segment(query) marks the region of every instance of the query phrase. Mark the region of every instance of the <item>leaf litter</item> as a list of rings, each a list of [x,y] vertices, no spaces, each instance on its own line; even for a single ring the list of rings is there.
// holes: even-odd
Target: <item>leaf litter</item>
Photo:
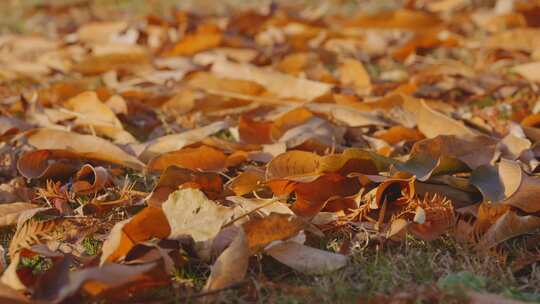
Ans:
[[[34,5],[25,16],[27,24],[49,22],[50,26],[26,32],[9,28],[0,34],[0,228],[5,229],[1,251],[0,299],[16,303],[179,301],[227,302],[231,299],[277,302],[285,295],[298,295],[306,301],[374,303],[448,303],[515,303],[538,300],[538,234],[540,230],[539,121],[539,2],[514,0],[482,1],[383,1],[388,7],[369,0],[351,4],[329,1],[314,7],[275,2],[219,12],[219,5],[202,3],[188,7],[173,6],[159,14],[144,13],[128,18],[87,1]],[[506,288],[502,294],[491,293],[484,280],[494,271],[479,266],[482,260],[523,283],[519,290]],[[301,286],[313,280],[335,287],[329,294]],[[356,287],[350,296],[337,295],[343,280]],[[413,279],[395,278],[401,267],[411,270]],[[421,272],[428,261],[433,272]],[[386,279],[399,282],[384,287]],[[455,263],[461,258],[468,268]]]

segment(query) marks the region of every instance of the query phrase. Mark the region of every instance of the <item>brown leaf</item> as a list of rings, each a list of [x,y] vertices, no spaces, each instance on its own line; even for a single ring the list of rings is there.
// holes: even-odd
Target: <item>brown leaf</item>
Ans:
[[[273,241],[289,239],[290,238],[297,235],[301,230],[307,227],[307,223],[303,220],[293,215],[289,214],[271,213],[269,216],[253,219],[243,224],[243,228],[245,232],[249,246],[249,249],[252,254],[256,253],[260,251]]]
[[[238,131],[239,131],[240,139],[244,142],[252,144],[267,144],[272,142],[271,131],[273,124],[272,122],[263,122],[255,121],[245,116],[241,116],[239,120]]]
[[[267,165],[266,176],[267,180],[278,179],[306,175],[311,174],[316,172],[320,165],[321,157],[314,153],[302,151],[290,151],[273,158],[272,161]]]
[[[422,11],[404,10],[398,10],[394,11],[385,11],[381,13],[372,15],[361,15],[346,23],[346,25],[369,28],[398,28],[419,31],[431,30],[436,27],[442,25],[442,22],[437,15],[428,13]]]
[[[528,233],[540,227],[540,217],[532,215],[520,216],[514,211],[508,210],[505,214],[498,218],[496,222],[489,228],[480,240],[477,246],[482,249],[489,249],[511,238]]]
[[[132,47],[131,49],[127,49],[122,52],[117,52],[99,55],[91,55],[85,58],[73,66],[73,70],[84,75],[97,75],[112,70],[131,70],[138,66],[148,65],[150,62],[148,54],[139,48]]]
[[[503,184],[505,198],[501,203],[518,208],[528,213],[534,213],[540,211],[540,199],[538,199],[538,194],[540,190],[540,178],[532,176],[530,176],[523,171],[518,163],[506,160],[503,159],[499,164],[499,176]]]
[[[376,133],[375,137],[383,140],[392,145],[396,144],[402,141],[410,141],[415,142],[421,140],[426,137],[417,130],[401,126],[395,126],[387,130],[377,133]]]
[[[137,244],[155,238],[165,238],[170,235],[171,229],[167,218],[162,210],[159,208],[149,206],[145,208],[130,219],[117,223],[112,229],[103,245],[100,263],[102,265],[107,262],[112,262],[120,260],[125,257],[128,252]]]
[[[99,191],[105,187],[109,181],[109,175],[106,169],[100,166],[94,167],[90,165],[86,164],[76,173],[72,188],[75,193],[82,194],[88,194],[95,193]]]
[[[65,150],[39,150],[35,151],[29,152],[20,157],[17,163],[17,167],[20,174],[27,178],[65,178],[70,176],[80,167],[82,155]]]
[[[299,183],[294,186],[294,190],[296,194],[296,200],[292,208],[292,209],[297,215],[309,217],[315,216],[325,205],[328,200],[332,198],[350,196],[356,194],[360,189],[360,184],[357,178],[347,178],[335,173],[328,173],[318,177],[315,181],[304,183]]]
[[[60,265],[61,269],[58,269],[58,273],[53,280],[48,281],[49,284],[41,284],[36,291],[35,297],[40,300],[56,303],[60,303],[82,289],[95,296],[109,289],[121,286],[134,281],[140,280],[144,274],[156,267],[156,264],[130,265],[110,264],[73,271],[69,271],[69,263],[64,262],[64,265]],[[44,289],[45,285],[48,288]]]
[[[249,193],[256,190],[261,187],[265,180],[265,177],[263,172],[256,170],[249,170],[241,173],[235,177],[229,182],[228,186],[236,195],[241,196]]]
[[[223,189],[220,174],[209,172],[203,172],[193,171],[188,169],[171,166],[166,169],[161,175],[159,180],[148,200],[148,204],[155,207],[160,207],[163,202],[168,198],[169,194],[182,187],[187,188],[196,188],[202,190],[209,198],[215,198],[220,195]]]

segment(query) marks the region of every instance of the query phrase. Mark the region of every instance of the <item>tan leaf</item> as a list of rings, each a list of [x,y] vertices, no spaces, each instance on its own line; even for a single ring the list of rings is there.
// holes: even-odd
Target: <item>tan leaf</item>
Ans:
[[[219,232],[222,226],[232,219],[233,214],[233,210],[227,207],[221,206],[206,197],[203,192],[198,189],[187,188],[176,191],[170,194],[168,199],[162,206],[163,210],[171,228],[171,233],[168,237],[173,239],[185,236],[190,236],[197,242],[201,242],[213,239]]]
[[[475,132],[468,128],[464,124],[430,108],[425,101],[416,99],[411,97],[404,96],[404,106],[405,110],[415,115],[416,121],[419,131],[423,133],[426,137],[431,138],[441,135],[455,135],[459,137],[475,136]]]
[[[287,241],[275,245],[267,249],[265,252],[280,262],[294,269],[294,270],[308,274],[322,274],[334,271],[343,267],[346,266],[348,260],[346,256],[313,248],[291,241]]]
[[[22,294],[18,292],[14,289],[6,284],[2,283],[0,283],[0,301],[6,303],[20,304],[23,303],[30,303],[30,301]]]
[[[129,133],[123,130],[123,126],[114,113],[105,103],[101,102],[95,92],[88,91],[80,94],[70,99],[66,102],[66,106],[77,114],[77,117],[74,123],[80,126],[90,126],[99,134],[114,139],[115,142],[121,144],[134,143],[138,141]],[[114,96],[110,99],[117,99],[122,97]]]
[[[540,178],[538,177],[530,176],[523,171],[518,163],[503,159],[499,164],[499,176],[503,184],[505,198],[501,203],[515,207],[529,213],[534,213],[540,211],[540,199],[537,197],[540,190]]]
[[[351,58],[344,58],[339,67],[340,79],[341,83],[346,86],[351,86],[357,94],[362,95],[368,94],[371,88],[371,84],[370,77],[366,70],[361,62],[355,59]]]
[[[9,255],[11,259],[23,248],[28,248],[33,245],[40,242],[45,239],[51,236],[51,233],[56,227],[60,222],[56,220],[43,221],[29,220],[17,229],[11,240],[9,247]]]
[[[512,70],[520,75],[526,79],[533,82],[540,82],[540,71],[539,73],[540,66],[540,62],[529,62],[531,63],[526,63],[518,65],[513,67]]]
[[[181,133],[163,136],[149,142],[140,157],[144,160],[147,161],[161,154],[178,150],[188,145],[201,141],[211,135],[229,127],[230,123],[227,121],[218,121],[206,126],[189,130]]]
[[[220,77],[244,80],[253,81],[265,87],[267,91],[281,98],[291,98],[310,101],[329,92],[332,86],[328,84],[305,79],[298,78],[285,74],[280,73],[272,70],[260,68],[247,64],[239,64],[222,60],[213,64],[211,71]],[[287,90],[282,89],[287,86]]]
[[[15,202],[17,203],[0,204],[0,227],[10,226],[16,224],[20,215],[25,211],[32,209],[38,208],[39,206],[34,204],[21,202]]]
[[[64,131],[40,128],[32,130],[27,133],[28,143],[38,149],[52,149],[65,150],[82,154],[82,156],[95,159],[109,162],[137,170],[141,170],[145,165],[135,157],[129,154],[117,146],[106,140],[92,135],[85,135]]]
[[[218,290],[230,286],[243,280],[247,271],[250,252],[248,245],[248,241],[244,232],[243,229],[238,229],[236,236],[229,246],[218,258],[212,267],[210,276],[207,281],[204,288],[205,291]]]

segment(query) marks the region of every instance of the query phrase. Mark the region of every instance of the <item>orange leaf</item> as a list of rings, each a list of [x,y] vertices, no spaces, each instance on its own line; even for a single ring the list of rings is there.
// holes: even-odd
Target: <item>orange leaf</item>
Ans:
[[[375,135],[375,137],[383,140],[390,144],[396,144],[402,141],[417,141],[425,138],[425,136],[417,130],[401,126],[395,126],[385,131],[381,132]]]
[[[106,257],[106,261],[111,262],[116,261],[122,258],[138,243],[146,241],[154,238],[158,238],[160,239],[168,237],[171,231],[168,221],[161,208],[160,208],[150,206],[145,208],[130,219],[122,228],[120,232],[120,239],[115,249]]]
[[[194,170],[203,170],[218,171],[225,168],[227,158],[222,151],[205,145],[195,148],[185,148],[175,151],[163,154],[156,157],[149,162],[148,167],[148,172],[161,172],[171,166],[176,166]]]
[[[167,55],[172,56],[187,56],[192,55],[198,52],[213,48],[219,46],[222,40],[222,34],[219,28],[212,24],[206,24],[200,26],[194,33],[188,34],[175,45],[173,49],[167,52]]]
[[[207,172],[199,172],[179,167],[171,166],[166,169],[161,176],[157,184],[148,200],[148,204],[152,206],[159,207],[166,200],[170,193],[176,190],[181,186],[195,188],[199,189],[205,193],[210,199],[215,198],[221,194],[222,190],[222,181],[219,174]]]
[[[258,122],[242,115],[239,120],[239,125],[238,125],[240,137],[241,140],[247,143],[254,144],[267,144],[272,142],[271,136],[270,134],[273,123],[271,122]]]
[[[248,170],[250,171],[245,171],[241,173],[237,176],[231,180],[228,186],[236,195],[241,196],[248,193],[254,191],[259,188],[264,181],[264,173],[259,171],[253,170]]]
[[[291,209],[299,216],[314,216],[323,208],[328,200],[332,198],[352,196],[360,190],[360,184],[358,179],[354,178],[347,178],[335,173],[328,173],[311,182],[305,183],[298,183],[295,187],[296,201]]]
[[[243,224],[243,228],[246,234],[250,251],[255,253],[263,249],[267,245],[274,241],[287,239],[296,235],[303,229],[306,227],[306,222],[293,215],[277,213],[272,213],[268,216],[263,218],[255,218]]]

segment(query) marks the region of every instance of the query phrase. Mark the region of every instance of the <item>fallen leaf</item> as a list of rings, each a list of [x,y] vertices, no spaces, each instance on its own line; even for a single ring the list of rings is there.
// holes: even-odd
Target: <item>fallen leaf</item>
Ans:
[[[227,121],[218,121],[203,127],[193,129],[182,133],[167,135],[156,139],[149,142],[141,154],[140,158],[147,161],[161,154],[178,150],[188,145],[198,142],[211,135],[229,127],[230,123]]]
[[[540,188],[540,178],[527,175],[521,168],[518,163],[503,159],[499,164],[498,174],[501,179],[504,190],[505,199],[500,203],[515,207],[529,213],[534,213],[540,211],[540,200],[537,199],[537,193]]]
[[[115,114],[105,103],[101,102],[95,92],[88,91],[80,94],[70,99],[65,103],[68,108],[76,113],[77,117],[74,123],[80,126],[88,126],[94,129],[99,134],[114,139],[115,142],[119,144],[125,144],[138,142],[130,133],[124,131],[122,124]],[[122,98],[118,96],[114,96],[110,98]]]
[[[271,213],[270,215],[260,218],[253,219],[243,224],[243,228],[245,232],[249,246],[249,249],[252,254],[259,252],[272,242],[280,240],[288,239],[295,236],[303,229],[307,227],[307,225],[305,221],[291,214]]]
[[[274,158],[272,160],[267,166],[266,175],[266,180],[278,179],[290,177],[300,176],[308,174],[315,173],[319,167],[321,159],[320,156],[310,152],[300,151],[288,151],[288,152],[281,154]]]
[[[462,123],[434,110],[428,106],[424,100],[420,100],[409,97],[404,97],[404,107],[406,111],[414,114],[419,131],[424,134],[428,138],[432,138],[441,135],[454,135],[460,137],[474,136],[476,132],[474,132]]]
[[[113,228],[107,239],[103,245],[103,252],[99,263],[103,265],[107,262],[112,262],[120,260],[137,244],[141,242],[147,241],[153,238],[167,238],[171,233],[172,225],[170,225],[164,211],[159,208],[148,206],[128,220],[117,223]]]
[[[166,169],[161,175],[159,180],[148,200],[148,204],[155,207],[161,207],[162,203],[168,198],[169,194],[182,187],[199,189],[205,193],[209,197],[216,197],[221,194],[223,187],[220,175],[212,172],[203,172],[193,171],[188,169],[171,166]]]
[[[275,96],[283,98],[291,98],[310,101],[329,92],[332,86],[328,84],[304,79],[297,78],[292,76],[267,69],[263,69],[247,64],[239,64],[223,60],[215,62],[212,66],[212,72],[220,77],[244,80],[252,81],[257,83],[264,87]],[[282,89],[287,86],[287,90]]]
[[[233,210],[227,207],[221,206],[209,199],[198,189],[187,188],[175,191],[169,195],[169,197],[162,206],[165,215],[171,228],[171,232],[169,238],[175,239],[184,236],[191,236],[195,242],[201,242],[213,239],[219,232],[222,226],[232,219]]]
[[[106,140],[92,135],[84,135],[71,132],[41,128],[32,130],[27,133],[27,137],[28,143],[38,149],[62,150],[66,150],[70,153],[78,153],[84,157],[109,162],[137,170],[143,170],[144,164],[135,157],[129,154],[117,146]]]
[[[17,223],[20,215],[25,211],[32,209],[38,208],[39,206],[34,204],[21,202],[17,202],[13,203],[5,204],[0,204],[0,227],[3,227],[13,225]]]
[[[154,158],[148,163],[147,170],[150,172],[162,172],[171,166],[175,166],[193,170],[214,171],[219,171],[225,168],[227,157],[223,152],[214,148],[203,145],[197,148],[184,148],[176,151],[165,153]]]
[[[508,239],[530,232],[540,227],[540,218],[533,215],[520,216],[515,211],[509,210],[505,214],[498,218],[496,222],[488,229],[477,244],[478,248],[485,249],[491,248]]]
[[[218,27],[214,25],[209,24],[199,26],[195,32],[187,35],[182,38],[170,51],[166,52],[167,55],[172,56],[181,56],[192,55],[198,52],[217,47],[221,43],[222,39],[222,34]]]
[[[243,280],[248,269],[248,264],[250,253],[248,245],[248,241],[244,232],[243,229],[238,229],[236,236],[229,246],[218,258],[211,269],[211,273],[203,289],[203,290],[208,291],[217,290],[225,288],[240,282]]]
[[[366,70],[361,62],[355,59],[351,58],[345,58],[341,63],[339,67],[340,81],[343,85],[352,87],[355,92],[360,95],[368,94],[371,89],[371,82],[370,77]]]
[[[250,171],[245,171],[241,173],[234,178],[229,182],[228,186],[236,195],[241,196],[249,193],[256,190],[261,187],[265,180],[264,172],[256,170],[248,170]]]
[[[313,248],[291,241],[284,242],[274,245],[266,250],[265,252],[280,262],[292,268],[297,271],[308,274],[322,274],[334,271],[346,266],[348,260],[346,256]]]
[[[86,164],[76,173],[72,188],[75,193],[82,194],[88,194],[95,193],[100,190],[104,188],[109,181],[109,175],[106,169],[98,166],[96,167]]]

